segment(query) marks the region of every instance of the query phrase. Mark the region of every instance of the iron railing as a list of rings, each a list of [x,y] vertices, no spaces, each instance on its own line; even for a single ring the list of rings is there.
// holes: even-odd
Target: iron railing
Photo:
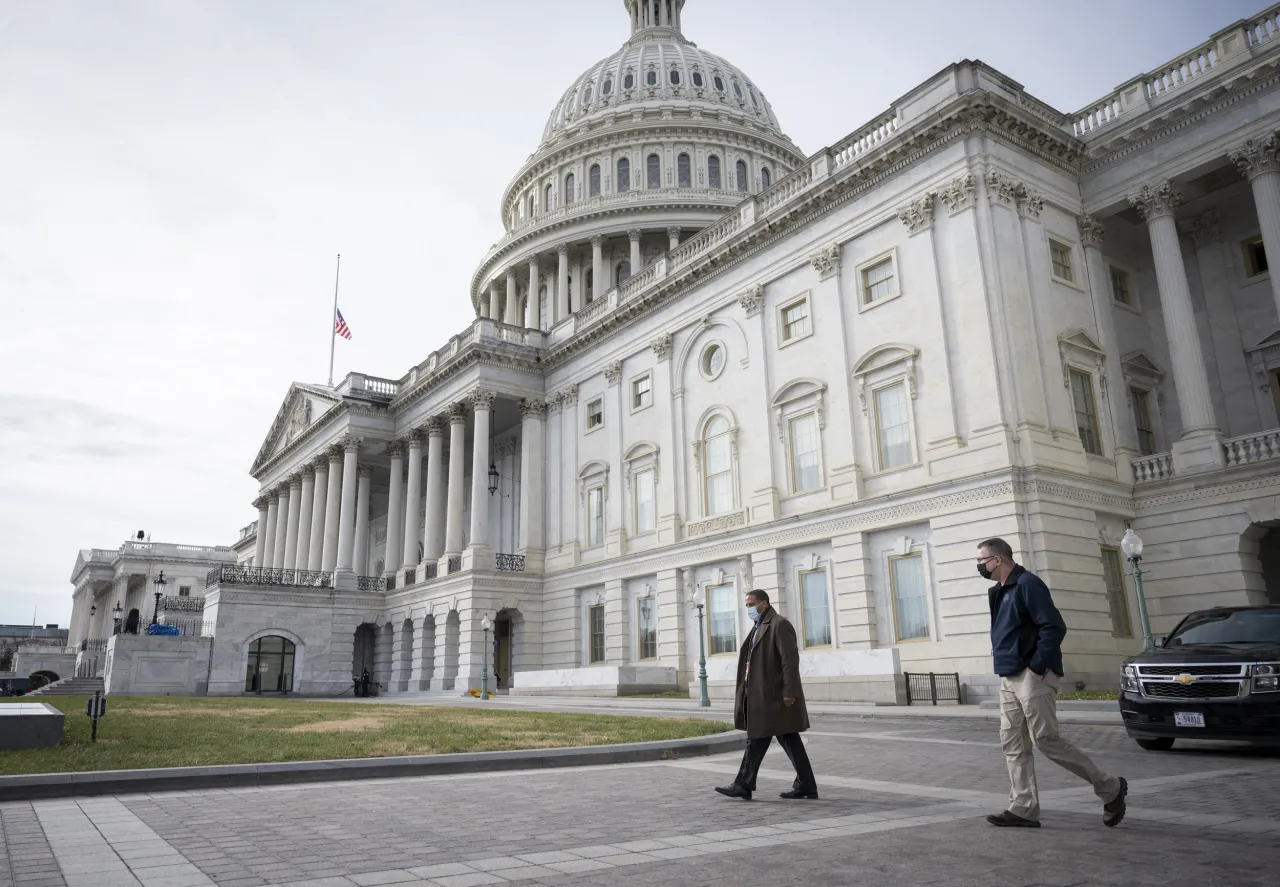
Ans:
[[[386,589],[388,591],[394,590],[396,587],[396,577],[393,575],[385,577]]]
[[[506,572],[522,572],[525,568],[525,556],[516,554],[495,553],[495,566],[497,571]]]
[[[423,582],[437,578],[438,572],[438,564],[435,562],[431,562],[423,565],[423,574],[422,578]]]
[[[215,623],[211,621],[182,619],[184,620],[169,620],[162,624],[178,628],[178,636],[195,637],[205,636],[206,630],[212,636]]]
[[[357,579],[357,590],[367,592],[386,591],[386,581],[383,577],[377,576],[359,576]]]
[[[416,569],[405,569],[405,580],[404,582],[405,586],[416,584]]]
[[[461,556],[451,556],[448,560],[448,573],[451,574],[458,572],[462,569],[462,560]]]
[[[162,598],[160,606],[161,610],[171,611],[202,612],[205,606],[204,596],[191,597],[169,596]]]
[[[225,565],[210,570],[206,578],[206,588],[219,584],[332,588],[335,575],[331,572],[317,572],[298,570],[273,569]]]
[[[79,650],[83,652],[105,651],[108,644],[108,639],[85,639],[80,642]]]
[[[958,704],[962,703],[959,677],[958,673],[905,673],[908,705],[918,702],[930,702],[935,706],[942,702]]]

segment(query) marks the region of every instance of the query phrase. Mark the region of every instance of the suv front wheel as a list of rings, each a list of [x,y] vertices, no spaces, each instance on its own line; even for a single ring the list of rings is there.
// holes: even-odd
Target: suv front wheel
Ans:
[[[1174,745],[1175,739],[1167,737],[1159,737],[1155,738],[1144,738],[1134,739],[1141,749],[1152,751],[1166,751],[1171,749]]]

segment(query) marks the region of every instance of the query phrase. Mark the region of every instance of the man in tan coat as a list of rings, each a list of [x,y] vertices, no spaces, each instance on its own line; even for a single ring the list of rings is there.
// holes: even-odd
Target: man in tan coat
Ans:
[[[772,739],[776,736],[797,773],[792,790],[780,794],[783,799],[818,799],[818,792],[815,777],[800,734],[810,727],[799,672],[799,653],[795,628],[771,607],[767,593],[754,589],[746,594],[746,607],[754,625],[740,651],[738,664],[735,709],[735,727],[747,732],[749,740],[738,775],[731,785],[715,788],[722,795],[750,800],[755,789],[758,770]]]

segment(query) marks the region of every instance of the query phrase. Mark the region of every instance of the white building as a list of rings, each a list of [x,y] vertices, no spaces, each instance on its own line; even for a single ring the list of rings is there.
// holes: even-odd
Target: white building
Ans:
[[[538,146],[503,196],[504,236],[481,262],[470,287],[477,320],[397,380],[351,374],[337,387],[293,385],[251,469],[262,485],[252,566],[212,572],[205,618],[216,626],[208,692],[341,692],[365,666],[392,692],[479,687],[486,616],[498,637],[490,677],[516,693],[621,693],[694,684],[701,637],[713,694],[727,695],[746,621],[741,592],[761,587],[799,628],[806,690],[812,699],[903,700],[903,672],[957,672],[975,695],[991,687],[986,583],[975,574],[976,543],[998,534],[1050,585],[1070,627],[1065,649],[1069,679],[1110,686],[1122,655],[1140,647],[1135,592],[1116,547],[1127,521],[1146,539],[1146,594],[1157,633],[1194,607],[1280,600],[1280,280],[1269,274],[1265,253],[1280,254],[1280,6],[1231,27],[1071,115],[1046,106],[1001,72],[968,60],[944,69],[834,146],[807,156],[788,140],[764,95],[738,68],[690,43],[681,31],[682,0],[627,0],[631,39],[576,80],[557,102]]]

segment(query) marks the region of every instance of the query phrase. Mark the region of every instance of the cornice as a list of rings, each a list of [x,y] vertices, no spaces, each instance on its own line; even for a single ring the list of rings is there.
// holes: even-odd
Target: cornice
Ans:
[[[542,378],[544,374],[537,349],[520,346],[504,346],[500,343],[483,343],[474,341],[467,344],[457,356],[431,372],[424,374],[388,407],[391,417],[398,417],[434,392],[443,384],[475,366],[490,366],[503,369],[512,369]],[[514,348],[522,348],[519,353]]]

